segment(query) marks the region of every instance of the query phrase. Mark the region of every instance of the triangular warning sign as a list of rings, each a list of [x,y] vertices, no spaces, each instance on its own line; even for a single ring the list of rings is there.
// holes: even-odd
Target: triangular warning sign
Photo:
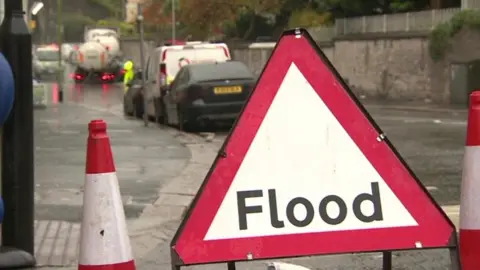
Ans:
[[[447,247],[456,228],[430,196],[351,92],[330,63],[304,29],[286,31],[278,42],[255,88],[192,204],[188,213],[171,244],[174,256],[184,265],[231,261],[360,252]]]

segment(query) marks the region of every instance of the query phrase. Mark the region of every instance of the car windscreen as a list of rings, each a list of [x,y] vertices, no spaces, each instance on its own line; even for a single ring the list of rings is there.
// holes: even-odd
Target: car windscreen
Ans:
[[[59,59],[59,55],[58,51],[52,50],[41,50],[43,51],[37,50],[36,52],[36,56],[39,61],[58,61]]]
[[[243,63],[234,61],[227,61],[214,64],[198,64],[190,65],[191,76],[194,81],[210,81],[221,80],[252,79],[253,76],[249,69]]]

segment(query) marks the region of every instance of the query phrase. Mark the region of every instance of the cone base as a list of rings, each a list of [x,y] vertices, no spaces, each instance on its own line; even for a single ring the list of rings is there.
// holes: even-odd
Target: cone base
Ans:
[[[468,230],[460,229],[459,237],[460,249],[460,255],[462,267],[463,270],[480,270],[480,256],[479,258],[480,250],[480,230]]]
[[[104,265],[83,265],[79,264],[78,270],[134,270],[136,269],[135,264],[133,260],[130,261],[121,263]]]

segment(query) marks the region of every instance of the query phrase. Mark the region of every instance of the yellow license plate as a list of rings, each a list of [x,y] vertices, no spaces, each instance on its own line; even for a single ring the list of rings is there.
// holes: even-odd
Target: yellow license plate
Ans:
[[[227,87],[216,87],[214,88],[214,92],[216,95],[223,94],[237,94],[242,92],[242,87],[240,86],[231,86]]]

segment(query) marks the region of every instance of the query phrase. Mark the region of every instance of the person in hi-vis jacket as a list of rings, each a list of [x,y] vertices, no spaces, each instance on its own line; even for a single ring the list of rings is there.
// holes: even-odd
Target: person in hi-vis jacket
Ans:
[[[128,90],[130,86],[130,82],[133,80],[134,76],[134,65],[132,61],[130,60],[128,60],[128,61],[124,63],[123,68],[125,72],[124,75],[124,94],[127,93]]]

